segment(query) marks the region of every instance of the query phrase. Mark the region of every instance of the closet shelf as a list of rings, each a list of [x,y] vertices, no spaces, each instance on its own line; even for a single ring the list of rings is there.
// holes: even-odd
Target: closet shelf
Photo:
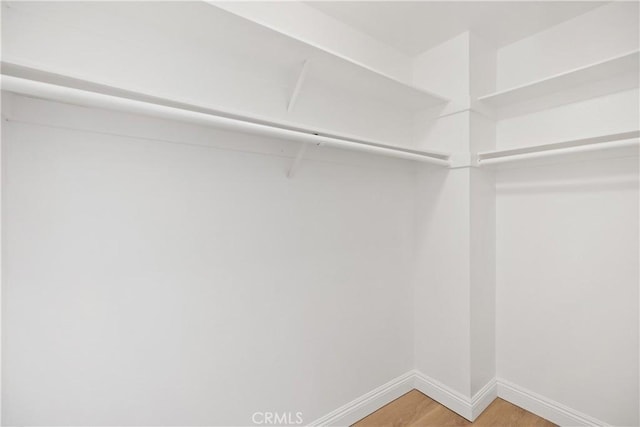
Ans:
[[[372,154],[405,159],[443,166],[449,166],[449,155],[444,153],[400,148],[368,140],[342,136],[317,129],[307,129],[277,122],[257,121],[249,117],[241,117],[204,109],[200,107],[183,104],[170,100],[145,96],[114,88],[109,88],[90,82],[79,82],[75,79],[67,79],[82,88],[27,79],[5,74],[3,69],[1,90],[26,96],[88,107],[100,108],[184,122],[227,130],[295,141],[312,144],[367,152]],[[97,87],[104,91],[96,91]],[[106,89],[111,89],[105,94]]]
[[[306,77],[300,93],[301,104],[318,102],[317,94],[331,95],[332,102],[377,104],[413,111],[431,108],[449,102],[444,97],[395,78],[382,72],[231,12],[220,6],[203,2],[163,2],[148,7],[142,2],[134,7],[124,8],[102,3],[87,13],[82,2],[78,4],[73,2],[37,7],[26,2],[8,2],[7,15],[27,32],[34,31],[33,39],[46,47],[46,41],[39,40],[42,30],[71,41],[64,51],[81,53],[89,47],[76,41],[75,37],[96,41],[96,50],[108,49],[118,61],[145,55],[152,57],[169,55],[177,48],[188,52],[188,56],[182,52],[175,69],[188,65],[210,69],[210,81],[200,83],[202,92],[211,90],[217,97],[221,97],[219,88],[233,87],[230,98],[235,94],[241,99],[246,95],[240,86],[245,84],[246,91],[258,90],[262,95],[291,97],[303,64],[307,64]],[[56,69],[68,75],[76,69],[65,62],[65,55],[60,54],[50,64],[58,62]],[[8,52],[2,57],[8,62],[23,63],[20,53]],[[184,73],[184,78],[198,79],[203,77],[196,73]],[[100,58],[92,58],[91,51],[85,61],[99,63]],[[94,80],[92,66],[83,67]],[[180,44],[171,34],[180,30]],[[137,30],[128,33],[129,27],[121,28],[126,24]],[[156,62],[154,66],[168,66],[162,62]],[[286,110],[289,100],[280,106]],[[158,75],[163,75],[163,70],[157,70]],[[188,86],[188,82],[181,82],[182,86]],[[177,26],[181,22],[190,24]],[[80,21],[78,15],[86,18]]]
[[[562,91],[573,90],[581,86],[587,86],[591,83],[609,79],[627,73],[638,72],[640,56],[640,51],[634,51],[585,66],[525,84],[479,97],[478,100],[491,107],[498,108],[517,104],[555,94]],[[638,78],[636,74],[626,85],[632,87],[638,87]],[[574,97],[580,98],[580,94],[573,94]],[[618,85],[612,90],[619,90]],[[589,87],[585,87],[586,92]]]
[[[410,151],[414,146],[413,117],[418,113],[445,105],[448,99],[355,61],[204,2],[135,2],[125,7],[116,2],[55,2],[41,3],[9,1],[3,9],[7,40],[16,41],[3,50],[3,61],[19,67],[39,70],[143,95],[147,98],[163,98],[180,103],[179,108],[204,110],[223,116],[330,136],[337,136],[364,144],[398,147]],[[16,77],[31,78],[23,73],[10,74]],[[51,46],[64,46],[53,54]],[[59,83],[33,78],[48,83]]]
[[[637,147],[640,147],[640,131],[636,130],[627,132],[566,141],[556,143],[512,149],[478,153],[478,166],[489,166],[542,158],[583,153],[589,153],[606,152],[616,149],[634,149],[633,154],[638,155]]]
[[[365,98],[370,98],[373,93],[379,101],[390,102],[399,107],[414,110],[426,109],[444,104],[450,100],[439,95],[396,78],[345,56],[334,53],[308,41],[296,38],[291,35],[246,17],[225,7],[221,4],[209,3],[212,7],[251,24],[243,27],[243,31],[255,33],[252,38],[260,41],[266,51],[279,52],[290,52],[292,63],[308,64],[310,79],[320,80],[345,92],[356,92]]]
[[[309,78],[317,80],[328,86],[332,86],[346,93],[354,93],[363,99],[372,99],[391,104],[398,108],[416,111],[435,107],[446,104],[449,100],[436,94],[404,82],[381,72],[343,57],[338,56],[308,44],[308,51],[298,58],[298,62],[303,64],[306,60],[309,64]],[[286,49],[282,45],[274,49]]]

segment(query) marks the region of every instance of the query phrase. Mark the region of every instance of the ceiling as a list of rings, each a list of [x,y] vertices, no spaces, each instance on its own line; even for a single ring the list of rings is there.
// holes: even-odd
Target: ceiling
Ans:
[[[457,35],[469,30],[499,47],[506,45],[593,9],[606,3],[605,2],[583,1],[465,1],[461,2],[453,1],[311,1],[306,4],[402,52],[412,55],[420,53]]]

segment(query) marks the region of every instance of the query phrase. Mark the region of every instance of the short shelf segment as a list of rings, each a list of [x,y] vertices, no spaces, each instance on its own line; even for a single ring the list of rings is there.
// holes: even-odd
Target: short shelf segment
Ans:
[[[502,164],[507,163],[538,158],[571,154],[640,146],[640,131],[631,131],[627,132],[574,140],[536,146],[505,150],[478,153],[478,162],[479,166]]]
[[[568,89],[586,84],[608,79],[624,73],[637,72],[639,68],[640,52],[634,51],[599,62],[558,74],[526,84],[479,97],[478,100],[491,107],[497,108],[520,103],[553,94]],[[633,84],[638,85],[637,77]]]

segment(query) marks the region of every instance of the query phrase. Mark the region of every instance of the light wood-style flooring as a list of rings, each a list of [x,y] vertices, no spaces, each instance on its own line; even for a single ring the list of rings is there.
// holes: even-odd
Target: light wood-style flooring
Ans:
[[[493,401],[489,407],[472,423],[442,405],[416,390],[415,389],[395,400],[354,424],[354,427],[374,427],[386,426],[401,427],[471,426],[494,427],[498,426],[507,427],[556,427],[554,424],[523,409],[499,398]]]

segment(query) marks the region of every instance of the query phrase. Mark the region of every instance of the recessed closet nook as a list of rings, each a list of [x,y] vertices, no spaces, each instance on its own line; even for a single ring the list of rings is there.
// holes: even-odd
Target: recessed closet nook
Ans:
[[[349,425],[415,388],[471,422],[498,396],[558,425],[639,426],[639,7],[639,2],[52,2],[2,1],[2,425],[146,426]]]

